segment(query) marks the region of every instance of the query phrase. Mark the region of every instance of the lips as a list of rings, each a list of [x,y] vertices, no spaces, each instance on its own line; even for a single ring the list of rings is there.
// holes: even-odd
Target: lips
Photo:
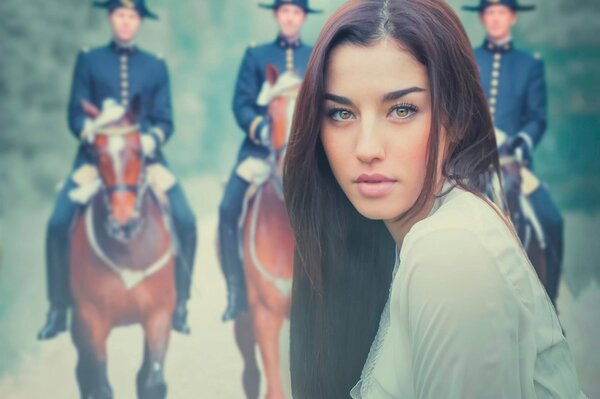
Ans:
[[[384,175],[375,173],[377,174],[361,174],[355,181],[358,187],[358,191],[365,197],[374,198],[382,197],[388,194],[394,187],[397,181]]]

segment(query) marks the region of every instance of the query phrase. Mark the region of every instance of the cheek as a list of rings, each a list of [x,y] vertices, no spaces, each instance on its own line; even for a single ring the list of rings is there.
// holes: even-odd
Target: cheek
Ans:
[[[401,174],[400,178],[408,182],[412,182],[416,184],[421,184],[426,173],[428,149],[429,128],[430,128],[428,121],[423,122],[413,126],[410,131],[403,131],[393,132],[388,135],[389,148],[387,156],[392,164],[391,167],[398,170]]]
[[[332,132],[328,132],[326,128],[322,127],[321,141],[330,166],[335,177],[339,181],[346,168],[345,166],[351,158],[348,154],[353,154],[350,148],[351,144],[348,140],[342,140],[339,134]]]

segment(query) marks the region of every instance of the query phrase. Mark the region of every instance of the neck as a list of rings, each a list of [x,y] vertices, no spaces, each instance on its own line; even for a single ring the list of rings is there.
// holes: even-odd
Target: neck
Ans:
[[[404,239],[412,227],[418,222],[426,218],[433,207],[434,199],[432,197],[421,210],[415,214],[408,216],[404,215],[397,219],[387,220],[384,222],[398,248],[401,248]]]
[[[434,191],[435,195],[431,196],[423,207],[416,213],[409,215],[403,215],[398,218],[384,221],[386,227],[392,236],[398,248],[401,248],[404,239],[414,225],[423,219],[427,218],[433,207],[437,196],[443,188],[443,186],[445,179],[440,179],[435,186]]]
[[[505,35],[498,37],[492,38],[494,37],[488,36],[488,40],[496,45],[501,45],[510,42],[512,39],[510,32]]]
[[[285,39],[288,43],[292,43],[298,41],[300,38],[300,33],[298,32],[297,34],[289,36],[285,35],[282,33],[279,34],[281,38]]]
[[[132,48],[134,45],[134,39],[127,41],[122,40],[116,37],[113,37],[113,41],[117,44],[118,47],[123,48]]]

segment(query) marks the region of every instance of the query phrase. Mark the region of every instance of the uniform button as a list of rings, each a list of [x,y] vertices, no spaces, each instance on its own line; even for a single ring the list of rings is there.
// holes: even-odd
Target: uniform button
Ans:
[[[495,97],[491,97],[489,101],[491,105],[496,105],[496,99]]]
[[[499,61],[501,58],[501,54],[499,53],[495,53],[494,56],[494,60]]]
[[[495,113],[495,107],[490,107],[489,110],[490,108],[490,113],[493,114]]]
[[[126,71],[123,71],[121,74],[121,78],[122,80],[126,80],[128,77],[128,75]]]
[[[127,89],[128,87],[128,83],[127,81],[123,81],[121,85],[121,86],[123,89]]]
[[[496,96],[498,92],[496,88],[492,88],[490,91],[491,96]]]
[[[494,69],[499,69],[500,67],[500,62],[494,62],[492,65]]]
[[[498,86],[498,80],[496,79],[492,79],[491,81],[491,85],[494,86]]]
[[[129,103],[127,99],[122,99],[122,102],[121,100],[122,105],[126,107],[128,104]]]
[[[500,74],[498,70],[493,70],[492,73],[492,77],[496,78],[499,77]]]
[[[120,58],[120,59],[122,63],[127,62],[127,57],[126,55],[122,55]]]
[[[128,97],[128,92],[127,90],[123,90],[121,94],[122,94],[122,97]]]

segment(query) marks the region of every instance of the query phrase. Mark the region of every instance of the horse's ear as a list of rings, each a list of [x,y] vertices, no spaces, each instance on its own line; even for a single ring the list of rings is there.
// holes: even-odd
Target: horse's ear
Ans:
[[[81,102],[84,113],[89,117],[93,119],[97,118],[100,114],[101,113],[99,109],[93,104],[90,102],[86,100],[82,100]]]
[[[272,64],[267,64],[266,69],[266,75],[267,81],[271,84],[269,85],[274,85],[279,75],[279,72],[276,66]]]

